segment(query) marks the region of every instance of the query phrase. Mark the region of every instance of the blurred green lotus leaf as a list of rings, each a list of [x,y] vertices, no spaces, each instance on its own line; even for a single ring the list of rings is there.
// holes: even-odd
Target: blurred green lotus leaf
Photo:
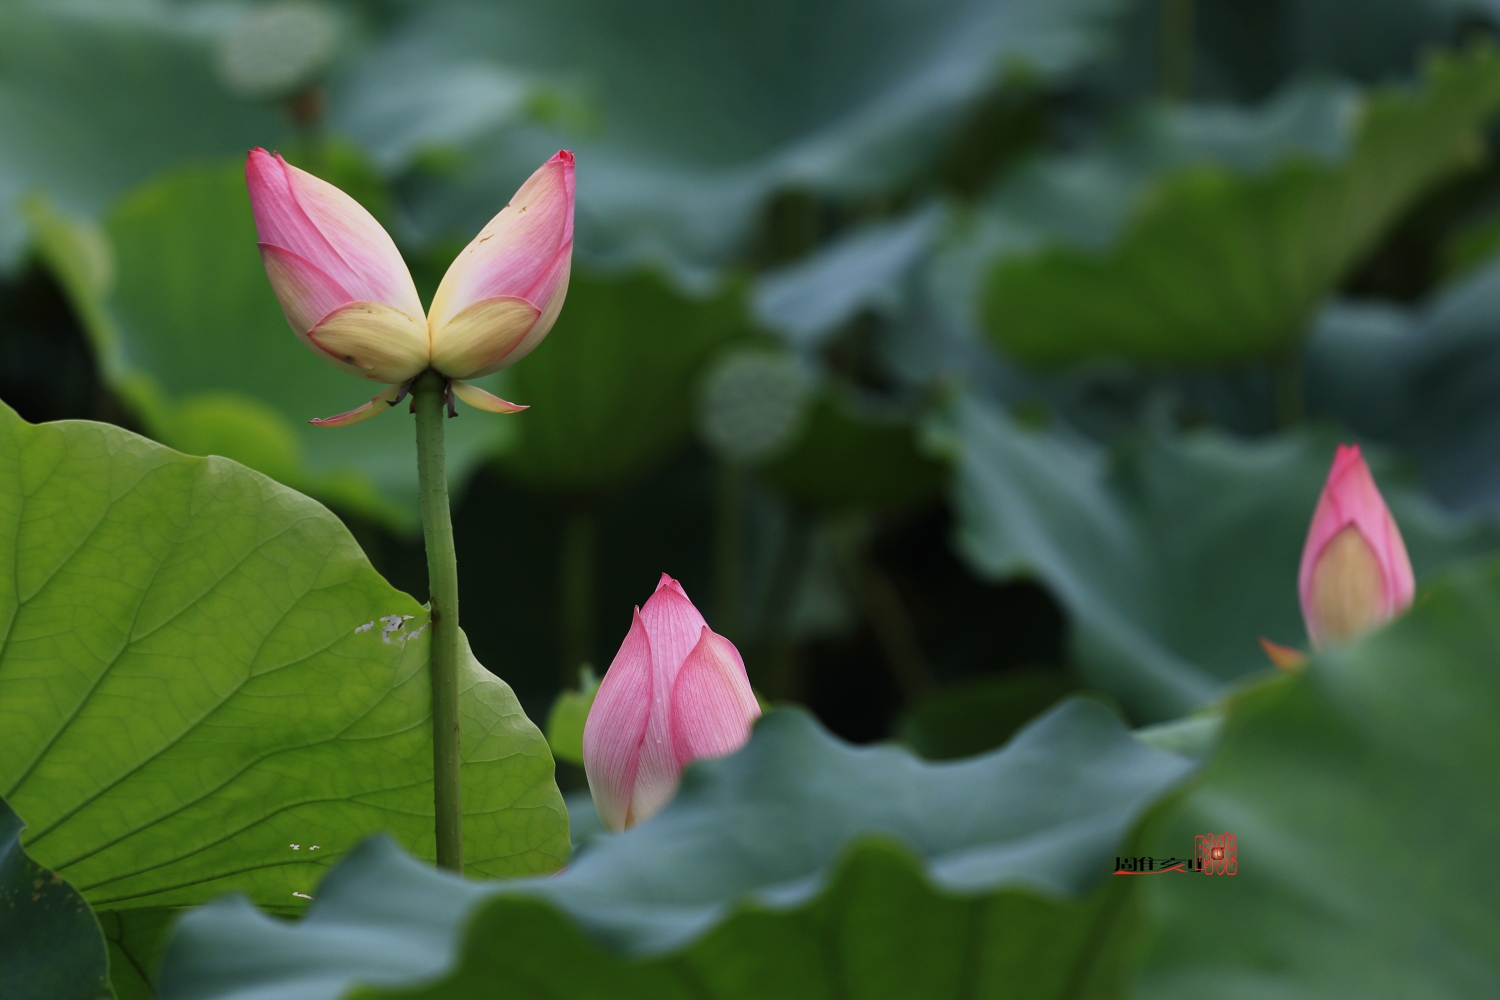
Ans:
[[[215,64],[215,44],[228,22],[226,6],[186,5],[150,0],[129,3],[10,0],[0,6],[0,135],[7,137],[0,145],[0,270],[14,262],[26,241],[26,227],[17,213],[22,196],[39,193],[70,215],[96,219],[121,193],[179,162],[231,156],[257,144],[271,145],[286,139],[287,127],[275,106],[240,101],[221,83]]]
[[[1111,455],[1058,433],[1026,429],[974,398],[961,398],[938,436],[956,457],[957,547],[977,573],[993,580],[1033,574],[1062,602],[1070,616],[1070,642],[1076,665],[1089,683],[1113,696],[1143,722],[1174,718],[1222,694],[1229,682],[1270,667],[1257,639],[1306,646],[1296,588],[1297,570],[1312,511],[1332,460],[1335,439],[1326,433],[1303,432],[1247,443],[1209,432],[1178,437],[1144,436]],[[1374,470],[1407,544],[1420,585],[1425,576],[1446,563],[1500,548],[1500,533],[1490,522],[1446,516],[1376,456]]]
[[[21,847],[20,836],[25,825],[4,800],[0,798],[0,995],[19,998],[47,998],[51,1000],[101,1000],[109,995],[105,944],[96,920],[81,895],[67,881],[33,861]]]
[[[640,272],[611,276],[575,269],[564,310],[546,341],[523,363],[506,372],[505,398],[532,408],[509,418],[515,437],[500,453],[500,465],[514,480],[548,493],[594,496],[642,478],[689,441],[693,412],[693,391],[700,370],[715,350],[748,333],[742,286],[731,282],[707,298],[693,298],[653,272]]]
[[[1319,303],[1430,185],[1478,162],[1482,154],[1482,130],[1500,106],[1500,53],[1479,46],[1466,54],[1432,59],[1424,89],[1382,89],[1365,98],[1348,150],[1336,158],[1315,150],[1249,169],[1214,151],[1215,135],[1204,135],[1199,160],[1213,162],[1171,170],[1143,193],[1133,181],[1107,201],[1110,216],[1129,206],[1128,221],[1106,249],[1061,237],[1064,229],[1024,252],[1003,252],[993,264],[984,290],[983,317],[995,342],[1018,359],[1041,365],[1063,365],[1101,356],[1168,364],[1221,364],[1273,357],[1295,346]],[[1055,168],[1077,174],[1080,164],[1064,161]]]
[[[322,429],[310,426],[307,419],[341,412],[373,395],[369,386],[318,359],[291,333],[264,274],[240,163],[179,167],[127,195],[109,214],[102,230],[62,216],[40,202],[31,203],[31,222],[44,258],[59,277],[90,334],[103,373],[152,436],[184,452],[227,456],[339,507],[410,530],[417,522],[414,427],[403,409],[348,428]],[[447,426],[450,479],[459,490],[469,470],[511,430],[504,421],[468,412]],[[345,153],[323,157],[324,172],[381,211],[380,192],[357,157]]]
[[[1486,863],[1500,822],[1500,705],[1500,566],[1491,560],[1435,581],[1406,617],[1356,645],[1318,654],[1306,670],[1230,698],[1219,748],[1186,795],[1166,803],[1143,823],[1131,852],[1146,855],[1191,849],[1196,835],[1231,833],[1237,838],[1238,872],[1233,878],[1167,877],[1129,880],[1143,884],[1142,924],[1151,928],[1145,965],[1135,996],[1152,999],[1358,996],[1378,1000],[1412,997],[1478,997],[1500,991],[1500,927],[1492,917],[1500,905],[1500,876]]]
[[[222,900],[185,918],[169,948],[162,978],[164,997],[215,1000],[261,991],[291,1000],[343,997],[354,982],[369,984],[360,996],[468,998],[489,995],[499,981],[513,997],[724,998],[862,996],[959,997],[1021,987],[1026,997],[1071,997],[1093,977],[1076,965],[1112,966],[1092,931],[1105,897],[1084,895],[1106,880],[1118,840],[1144,803],[1181,779],[1192,766],[1183,758],[1144,747],[1098,702],[1080,698],[1063,704],[1020,733],[1005,750],[961,763],[931,766],[896,747],[856,748],[833,739],[798,709],[774,710],[758,723],[749,746],[731,758],[693,765],[678,798],[654,819],[620,836],[596,836],[559,877],[501,884],[462,882],[413,864],[381,841],[367,844],[325,882],[307,919],[296,926],[268,919],[239,899]]]
[[[110,425],[79,421],[31,426],[0,406],[0,618],[8,627],[0,661],[0,792],[27,822],[26,852],[71,881],[100,913],[191,905],[236,888],[277,911],[298,911],[325,868],[372,831],[387,830],[422,857],[433,854],[428,646],[425,610],[379,577],[336,517],[314,502],[226,459],[187,457]],[[496,876],[551,871],[568,859],[567,820],[547,746],[506,685],[469,657],[462,696],[466,851],[471,872]],[[138,951],[156,919],[109,925],[122,949]]]
[[[1404,450],[1421,470],[1424,482],[1443,503],[1459,509],[1500,510],[1500,259],[1491,258],[1487,265],[1416,308],[1366,301],[1342,301],[1323,310],[1306,352],[1310,400],[1320,413],[1335,415],[1362,434]]]
[[[919,433],[909,417],[872,411],[857,405],[840,389],[826,386],[808,414],[802,434],[790,448],[757,470],[764,480],[789,499],[828,512],[862,508],[885,508],[917,503],[939,495],[946,478],[944,465],[919,451]]]
[[[1016,731],[1078,687],[1075,681],[1063,671],[1032,668],[995,675],[971,678],[944,685],[924,695],[904,711],[896,727],[896,738],[928,760],[945,760],[971,756],[1004,744]]]
[[[1234,876],[1176,874],[1114,879],[1082,904],[984,882],[1018,862],[1044,880],[1056,874],[1057,853],[941,852],[909,826],[903,837],[918,857],[886,841],[856,840],[818,883],[784,877],[826,846],[829,815],[871,815],[845,799],[852,793],[889,815],[909,808],[964,841],[992,808],[1021,813],[1009,830],[1019,835],[1048,803],[1102,795],[1169,754],[1134,761],[1080,723],[1109,717],[1103,708],[1078,699],[1048,714],[999,753],[924,773],[890,749],[855,751],[892,767],[880,789],[831,754],[798,752],[799,735],[785,711],[766,718],[746,752],[691,772],[681,799],[654,821],[625,836],[597,841],[562,878],[501,888],[459,882],[405,861],[386,845],[367,844],[325,882],[319,905],[299,928],[271,921],[236,899],[217,902],[186,919],[169,952],[166,996],[216,1000],[274,988],[289,1000],[336,998],[355,982],[370,984],[359,996],[469,1000],[504,980],[517,996],[586,997],[606,988],[617,996],[972,996],[1196,998],[1328,997],[1485,996],[1496,991],[1500,878],[1463,860],[1485,858],[1500,818],[1499,756],[1500,564],[1491,561],[1436,580],[1406,616],[1372,636],[1228,696],[1221,707],[1223,726],[1209,760],[1185,788],[1166,789],[1122,849],[1132,855],[1193,857],[1200,834],[1235,836]],[[935,797],[1033,753],[1028,783],[1014,770],[959,807],[935,808]],[[703,907],[703,901],[756,884],[769,885],[732,906]],[[1102,769],[1080,784],[1078,766],[1089,758]],[[444,946],[463,931],[466,943],[455,961]],[[780,769],[801,769],[783,784]]]
[[[976,104],[1013,78],[1044,85],[1067,78],[1109,45],[1122,4],[1114,0],[826,0],[778,5],[746,0],[724,0],[707,9],[688,0],[652,0],[624,10],[606,0],[567,0],[547,4],[443,0],[409,7],[385,41],[368,52],[347,82],[331,89],[330,117],[335,127],[359,139],[393,165],[446,137],[468,151],[471,165],[447,183],[418,185],[407,192],[414,225],[424,233],[473,232],[538,164],[562,145],[578,153],[578,250],[586,257],[700,274],[721,267],[741,251],[764,204],[778,191],[792,188],[837,196],[867,194],[907,181],[930,166]],[[595,108],[598,126],[581,133],[517,121],[515,109],[528,80]],[[452,93],[471,93],[475,115],[433,114],[433,102],[420,99],[371,109],[367,79],[393,92],[428,93],[435,78],[449,79]],[[421,141],[392,146],[392,136],[420,136]]]

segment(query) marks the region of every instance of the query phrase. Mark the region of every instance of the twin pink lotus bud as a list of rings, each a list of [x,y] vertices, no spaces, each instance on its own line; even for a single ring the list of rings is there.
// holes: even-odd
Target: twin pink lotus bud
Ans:
[[[1358,637],[1402,613],[1413,601],[1415,580],[1403,539],[1357,446],[1340,446],[1315,510],[1302,557],[1299,578],[1299,595],[1309,638],[1315,648]]]
[[[561,310],[570,276],[574,214],[574,162],[572,153],[563,150],[536,171],[449,267],[425,313],[410,274],[390,236],[368,212],[344,192],[258,147],[247,156],[246,176],[265,269],[288,321],[298,336],[328,362],[362,377],[392,385],[367,405],[314,424],[339,427],[378,414],[399,400],[404,385],[429,368],[451,379],[456,396],[477,407],[504,414],[523,409],[462,381],[486,375],[522,360],[547,335]]]
[[[745,744],[760,710],[738,651],[729,640],[711,631],[678,582],[663,574],[652,597],[635,612],[630,629],[598,689],[584,729],[582,748],[587,777],[600,820],[611,830],[620,831],[652,817],[675,795],[683,769],[692,761],[729,755]]]

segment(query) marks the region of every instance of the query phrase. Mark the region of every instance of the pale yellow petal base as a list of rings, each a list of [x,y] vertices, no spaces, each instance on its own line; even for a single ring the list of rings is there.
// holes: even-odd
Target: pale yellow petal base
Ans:
[[[432,332],[432,367],[443,374],[456,379],[471,378],[497,369],[499,361],[518,345],[536,323],[540,313],[537,307],[523,299],[511,297],[495,297],[476,302]]]
[[[353,302],[334,310],[309,332],[308,340],[337,361],[353,367],[366,378],[387,383],[403,383],[428,368],[430,350],[426,324],[420,320],[384,304],[369,302]]]

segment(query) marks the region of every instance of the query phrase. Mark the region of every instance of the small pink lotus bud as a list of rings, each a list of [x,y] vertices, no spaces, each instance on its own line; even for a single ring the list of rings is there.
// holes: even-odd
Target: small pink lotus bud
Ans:
[[[428,367],[430,351],[424,313],[410,274],[391,238],[371,215],[343,191],[257,147],[247,155],[246,178],[266,271],[290,325],[300,338],[331,363],[360,376],[385,383],[403,383]]]
[[[529,354],[550,331],[561,309],[567,291],[573,242],[574,204],[574,156],[562,150],[531,175],[512,199],[453,261],[435,293],[429,317],[434,368],[456,379],[477,378],[513,364]]]
[[[1299,570],[1299,591],[1304,618],[1314,648],[1356,637],[1397,616],[1411,604],[1414,594],[1414,576],[1402,537],[1357,446],[1340,446],[1314,513]]]
[[[663,574],[652,597],[635,612],[631,628],[600,685],[584,727],[583,754],[586,773],[600,819],[608,829],[619,831],[644,821],[662,809],[676,793],[682,771],[691,761],[726,756],[743,746],[760,711],[739,653],[729,640],[711,631],[678,582]]]

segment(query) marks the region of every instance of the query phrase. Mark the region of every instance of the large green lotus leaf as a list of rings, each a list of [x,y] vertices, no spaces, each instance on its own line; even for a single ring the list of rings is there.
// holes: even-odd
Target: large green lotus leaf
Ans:
[[[0,156],[0,267],[14,260],[26,241],[26,228],[19,213],[21,196],[41,191],[65,211],[89,217],[100,215],[117,195],[182,160],[220,157],[284,139],[286,126],[274,107],[236,99],[221,83],[214,69],[214,43],[226,21],[227,10],[143,0],[123,4],[106,0],[10,0],[0,5]]]
[[[501,464],[508,474],[527,485],[548,492],[593,496],[644,476],[688,441],[696,373],[713,352],[747,332],[742,288],[732,283],[707,298],[689,297],[650,271],[608,277],[576,270],[569,286],[567,305],[552,332],[530,357],[507,372],[505,397],[532,409],[511,418],[515,438],[501,449]]]
[[[296,1000],[345,996],[459,998],[506,997],[798,998],[847,997],[1091,996],[1113,965],[1092,932],[1111,895],[1084,896],[1112,867],[1117,842],[1144,802],[1179,781],[1191,764],[1136,741],[1101,704],[1083,698],[1065,703],[1026,729],[1002,750],[963,762],[932,766],[895,747],[855,748],[831,738],[798,709],[770,712],[740,754],[690,768],[680,795],[661,815],[623,835],[594,837],[566,872],[554,878],[499,885],[461,882],[417,866],[381,842],[367,845],[325,881],[305,921],[296,926],[266,918],[240,899],[221,900],[184,918],[168,951],[162,979],[165,1000],[225,1000],[270,995]],[[355,981],[385,988],[350,992]]]
[[[1171,174],[1153,187],[1113,246],[1103,251],[1056,241],[1026,256],[1002,255],[992,267],[984,293],[984,318],[994,341],[1021,361],[1058,366],[1102,355],[1156,363],[1214,364],[1274,356],[1297,342],[1317,305],[1411,203],[1435,182],[1479,160],[1482,130],[1500,104],[1500,54],[1487,47],[1433,61],[1422,91],[1384,90],[1367,98],[1352,147],[1338,163],[1294,157],[1265,172],[1249,176],[1225,167],[1199,166]]]
[[[778,189],[793,188],[844,195],[880,190],[907,180],[933,162],[970,110],[1011,75],[1050,84],[1076,70],[1109,44],[1118,0],[825,0],[791,3],[726,0],[708,7],[685,0],[649,0],[623,8],[606,0],[564,0],[547,4],[445,0],[412,7],[351,81],[411,79],[408,90],[424,92],[431,77],[463,68],[498,85],[522,73],[575,91],[596,123],[588,128],[502,127],[476,140],[472,118],[456,116],[448,139],[467,151],[470,165],[450,183],[418,185],[408,191],[414,223],[426,232],[474,231],[545,157],[564,145],[578,152],[578,247],[587,256],[697,268],[720,265],[742,248],[761,208]],[[389,134],[420,134],[424,145],[443,144],[441,129],[407,127],[391,114],[370,116],[361,95],[334,88],[329,111],[334,124],[375,148],[386,148]],[[416,100],[404,111],[409,118],[424,113],[425,103]]]
[[[309,418],[338,414],[375,395],[383,386],[352,377],[314,356],[290,331],[262,267],[240,162],[180,167],[133,191],[110,212],[102,232],[37,206],[32,214],[43,254],[61,279],[91,335],[105,376],[129,402],[150,434],[183,452],[225,455],[330,503],[410,529],[417,523],[414,426],[404,407],[348,428],[328,429],[308,425]],[[466,408],[446,426],[449,478],[459,488],[474,465],[507,434],[506,421]]]
[[[146,908],[101,911],[98,916],[109,954],[109,978],[117,1000],[156,1000],[155,982],[161,956],[172,926],[187,908],[183,907],[150,907]]]
[[[1335,439],[1323,433],[1302,432],[1248,443],[1211,433],[1146,437],[1112,455],[1054,433],[1025,429],[971,397],[953,407],[947,443],[956,451],[957,547],[978,573],[993,580],[1033,574],[1059,598],[1069,612],[1072,653],[1084,676],[1146,722],[1175,717],[1221,694],[1229,682],[1269,666],[1257,638],[1298,645],[1306,641],[1297,598],[1297,569],[1310,518],[1333,456]],[[1448,518],[1376,460],[1375,472],[1407,544],[1419,580],[1446,562],[1500,548],[1500,533],[1487,523]]]
[[[29,858],[19,842],[24,823],[6,803],[0,799],[0,996],[57,1000],[100,1000],[109,996],[105,943],[99,926],[81,895],[66,881]]]
[[[1145,855],[1189,850],[1197,834],[1229,832],[1238,840],[1238,873],[1233,877],[1161,876],[1143,881],[1151,947],[1137,994],[1149,1000],[1283,998],[1468,998],[1500,994],[1500,871],[1488,863],[1500,824],[1500,710],[1500,566],[1488,561],[1435,582],[1406,617],[1358,645],[1319,654],[1305,672],[1233,697],[1218,751],[1184,799],[1164,805],[1138,835],[1136,851]]]
[[[433,855],[428,638],[424,609],[378,577],[340,521],[319,505],[224,458],[189,458],[115,427],[83,421],[31,426],[5,408],[0,413],[0,692],[0,790],[28,824],[24,841],[31,856],[73,882],[97,911],[190,905],[235,888],[272,907],[295,910],[329,864],[371,832],[385,829],[422,857]],[[465,845],[470,871],[495,876],[547,871],[567,860],[567,823],[547,746],[506,685],[469,657],[463,682]]]

